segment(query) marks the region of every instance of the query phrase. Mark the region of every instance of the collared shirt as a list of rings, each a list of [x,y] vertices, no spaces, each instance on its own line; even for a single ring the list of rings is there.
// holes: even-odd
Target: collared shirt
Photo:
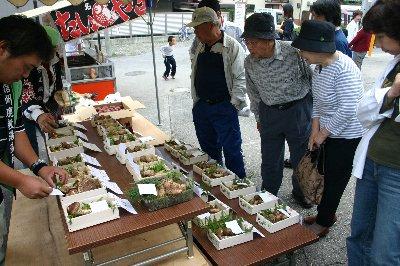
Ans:
[[[274,55],[270,58],[257,59],[250,55],[245,58],[246,80],[247,88],[249,96],[251,109],[258,122],[259,106],[260,101],[263,101],[267,106],[286,103],[303,98],[311,89],[311,69],[300,57],[297,49],[291,46],[290,43],[276,40],[275,43]]]
[[[247,106],[246,101],[246,87],[244,65],[243,66],[244,58],[244,53],[243,49],[238,42],[226,34],[224,34],[222,45],[214,46],[211,50],[219,48],[222,54],[224,71],[226,82],[231,99],[230,101],[237,110],[241,110]],[[199,98],[196,92],[195,83],[195,79],[197,71],[197,56],[205,49],[205,45],[202,43],[198,43],[194,50],[191,68],[192,68],[191,77],[191,93],[194,104],[199,100]]]

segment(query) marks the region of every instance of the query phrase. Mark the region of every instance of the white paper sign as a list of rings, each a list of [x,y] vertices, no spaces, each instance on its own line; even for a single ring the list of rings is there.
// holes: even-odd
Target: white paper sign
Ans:
[[[109,181],[110,179],[106,172],[104,170],[100,170],[91,166],[88,166],[88,168],[89,168],[92,175],[97,178],[101,181]]]
[[[198,186],[195,185],[193,188],[193,190],[197,196],[198,195],[200,198],[203,193],[203,190]]]
[[[82,140],[82,144],[84,148],[94,151],[99,152],[101,152],[100,148],[98,147],[94,144],[83,141]]]
[[[103,211],[110,209],[109,208],[108,204],[106,200],[100,200],[102,201],[90,202],[89,205],[92,213],[95,213]]]
[[[138,166],[135,162],[134,162],[132,154],[128,153],[126,157],[127,157],[127,162],[131,167],[137,175],[141,177],[140,170],[139,164]]]
[[[225,224],[227,228],[231,229],[233,233],[237,235],[238,234],[240,234],[244,232],[242,229],[239,225],[237,221],[238,220],[235,220],[227,222]]]
[[[155,184],[138,184],[138,187],[140,195],[153,195],[157,196],[157,190]]]
[[[81,154],[83,161],[89,164],[90,164],[101,167],[101,166],[97,159],[86,154],[82,153]]]
[[[53,188],[52,192],[48,195],[58,196],[62,196],[65,194],[58,189],[54,188]]]
[[[124,209],[130,213],[135,214],[137,214],[137,212],[131,204],[127,199],[122,199],[118,198],[116,202],[118,207],[120,207]]]
[[[123,193],[119,186],[114,182],[107,181],[103,181],[102,184],[107,188],[111,190],[115,193],[122,195]]]
[[[264,203],[269,202],[275,199],[275,196],[274,196],[267,192],[263,192],[265,193],[260,193],[259,196],[260,196]]]
[[[88,140],[87,136],[80,131],[78,130],[74,130],[74,134],[78,137],[86,141],[88,141]]]
[[[125,143],[121,143],[121,145],[120,143],[118,147],[119,153],[124,154],[125,154],[126,148],[126,144]]]
[[[209,217],[211,214],[208,212],[197,216],[198,218],[202,220]]]
[[[72,123],[72,126],[76,128],[81,129],[85,131],[87,131],[87,128],[81,124],[77,123]]]
[[[144,137],[140,137],[139,140],[143,143],[149,142],[150,141],[155,140],[155,138],[151,136],[146,136]]]
[[[262,237],[265,237],[264,234],[262,234],[254,225],[252,231],[253,232],[254,232],[258,234]]]

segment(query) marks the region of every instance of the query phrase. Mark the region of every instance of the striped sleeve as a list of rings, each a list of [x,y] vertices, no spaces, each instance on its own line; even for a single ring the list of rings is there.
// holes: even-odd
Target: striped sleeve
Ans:
[[[360,94],[360,85],[362,90],[362,85],[359,79],[355,77],[354,73],[350,71],[342,71],[335,80],[336,86],[334,85],[337,102],[337,109],[326,125],[326,129],[332,134],[337,136],[340,135],[343,130],[348,127],[350,121],[356,116],[356,112],[359,100],[358,98]]]

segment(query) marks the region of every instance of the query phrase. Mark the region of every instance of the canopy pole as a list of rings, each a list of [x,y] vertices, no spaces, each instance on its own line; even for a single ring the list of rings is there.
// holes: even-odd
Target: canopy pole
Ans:
[[[161,124],[160,103],[159,105],[159,93],[157,81],[157,75],[155,57],[154,42],[153,29],[153,25],[152,8],[150,7],[148,8],[149,12],[149,15],[150,17],[148,25],[150,26],[151,39],[152,51],[153,62],[154,78],[156,93],[156,98],[158,117],[158,126],[162,125]]]

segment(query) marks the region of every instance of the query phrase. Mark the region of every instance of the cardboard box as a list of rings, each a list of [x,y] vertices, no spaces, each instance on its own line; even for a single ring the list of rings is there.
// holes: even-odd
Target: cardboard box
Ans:
[[[222,182],[220,186],[220,191],[229,199],[237,198],[238,197],[256,192],[256,188],[255,184],[250,181],[247,182],[249,182],[249,186],[241,189],[233,190],[234,191],[229,190],[228,186],[231,186],[233,183],[233,181],[225,181],[227,182]]]
[[[137,103],[130,97],[123,97],[120,102],[109,103],[99,102],[99,104],[94,106],[95,109],[97,114],[104,115],[110,115],[112,118],[117,119],[132,117],[135,115],[135,111],[138,107]],[[100,113],[99,114],[98,109],[105,106],[120,106],[124,109],[122,109],[118,111],[104,112]]]
[[[220,210],[219,212],[215,213],[206,212],[206,213],[199,215],[193,219],[194,223],[198,225],[198,226],[202,226],[206,224],[207,222],[207,220],[214,219],[221,219],[219,218],[223,215],[228,215],[229,213],[230,207],[225,204],[221,201],[217,199],[214,200],[209,202],[208,203],[209,207],[210,205],[217,206]]]
[[[257,223],[267,230],[268,232],[273,233],[288,227],[297,223],[300,221],[300,215],[294,210],[287,206],[286,209],[286,213],[290,215],[289,216],[288,218],[278,222],[274,223],[271,222],[262,215],[259,213],[257,213],[257,217],[256,219]]]
[[[61,137],[55,138],[50,138],[48,133],[45,133],[45,141],[47,146],[52,146],[57,145],[63,142],[73,142],[77,140],[77,138],[74,134],[74,129],[71,127],[62,127],[64,128],[57,129],[54,131],[58,134],[61,134],[66,135]]]
[[[69,219],[67,211],[68,206],[74,202],[70,200],[65,199],[62,205],[63,210],[68,228],[69,232],[73,232],[89,227],[106,222],[116,219],[120,218],[118,208],[115,203],[113,198],[107,194],[103,194],[92,197],[84,199],[78,202],[88,204],[93,202],[97,202],[103,200],[105,200],[114,206],[114,208],[109,208],[105,210],[99,212],[91,213],[77,217]]]
[[[231,181],[235,179],[236,177],[236,175],[228,169],[223,168],[230,174],[220,178],[212,178],[208,177],[203,171],[202,177],[202,181],[208,185],[213,187],[216,186],[220,185],[223,182]]]
[[[105,187],[103,186],[100,188],[91,190],[83,192],[68,196],[60,196],[61,203],[64,204],[64,202],[79,202],[88,198],[97,197],[95,196],[106,194],[107,192]]]
[[[227,248],[247,242],[253,240],[253,233],[252,231],[245,233],[220,239],[213,233],[210,231],[208,231],[207,235],[212,244],[216,247],[217,250],[221,250]],[[251,224],[246,221],[242,222],[247,228],[251,228],[252,226]]]
[[[278,203],[278,197],[268,192],[257,192],[255,193],[249,194],[239,197],[239,206],[244,210],[251,215],[255,214],[260,211],[272,208]],[[256,205],[251,205],[248,201],[252,199],[257,195],[261,195],[259,194],[263,194],[263,203]]]
[[[166,172],[164,171],[155,175],[147,177],[142,177],[140,173],[140,171],[141,171],[150,167],[156,163],[158,162],[156,162],[150,163],[145,166],[141,166],[137,165],[139,167],[135,167],[128,159],[126,162],[126,164],[127,170],[130,172],[135,182],[141,181],[145,179],[154,178],[161,178],[166,176]],[[170,170],[168,166],[166,164],[166,171],[169,171]]]
[[[104,148],[107,153],[107,154],[112,155],[116,154],[119,146],[119,144],[115,145],[111,145],[110,142],[110,138],[106,138],[104,142]],[[136,145],[140,143],[141,142],[136,139],[135,141],[129,141],[124,143],[124,144],[129,145]],[[130,134],[132,134],[131,132]]]

